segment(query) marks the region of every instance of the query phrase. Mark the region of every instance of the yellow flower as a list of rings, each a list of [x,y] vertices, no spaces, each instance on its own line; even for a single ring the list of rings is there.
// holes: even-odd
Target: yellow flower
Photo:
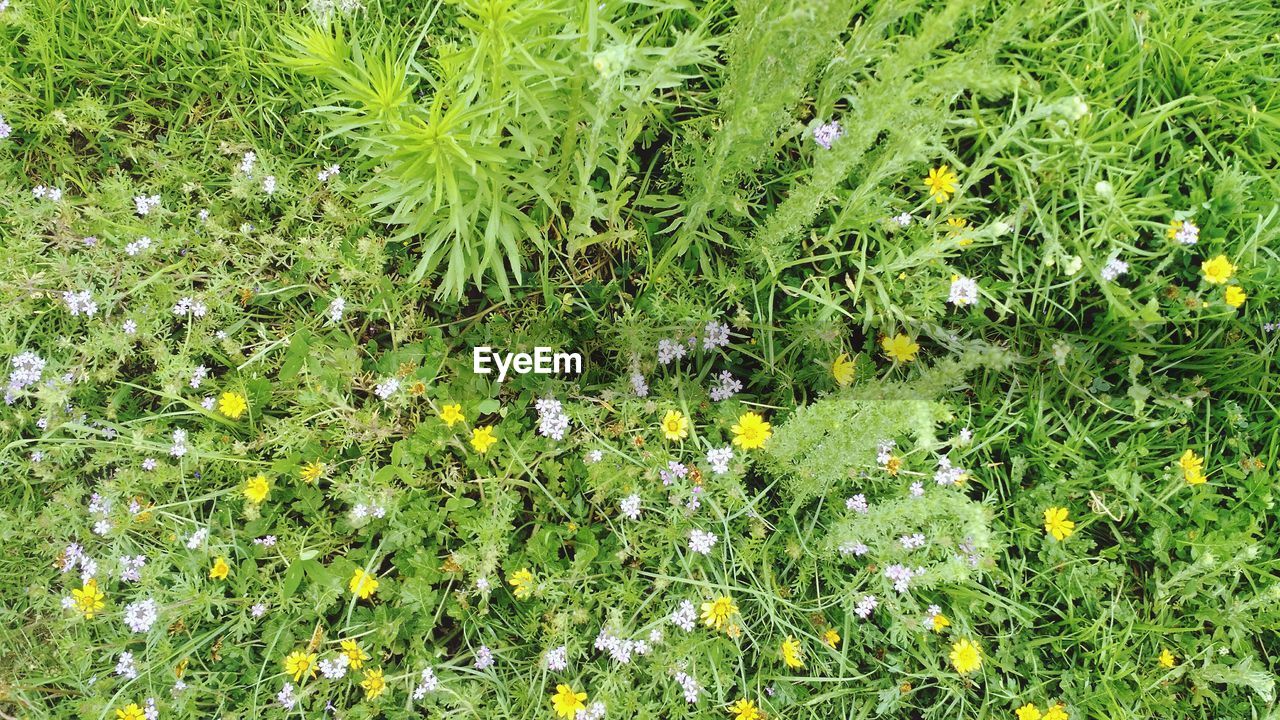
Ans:
[[[136,703],[132,703],[122,708],[116,710],[115,716],[117,720],[145,720],[145,713]]]
[[[341,641],[340,645],[342,652],[348,659],[350,668],[354,670],[359,670],[365,661],[371,658],[359,645],[355,640],[348,639]]]
[[[958,179],[955,173],[950,171],[948,165],[944,164],[937,168],[931,169],[924,182],[931,196],[940,204],[946,202],[955,191],[955,185]]]
[[[763,419],[760,415],[753,412],[747,412],[740,416],[737,423],[730,428],[734,435],[733,444],[746,450],[762,448],[764,444],[771,436],[771,425]]]
[[[1225,255],[1221,254],[1211,259],[1202,262],[1201,268],[1205,281],[1211,284],[1224,284],[1234,273],[1237,267],[1229,261]]]
[[[661,421],[661,427],[664,437],[670,441],[678,441],[687,437],[689,424],[688,418],[679,410],[669,410]]]
[[[243,491],[246,498],[251,502],[256,504],[261,503],[268,498],[270,490],[270,481],[262,474],[258,474],[246,480]]]
[[[514,573],[507,581],[514,589],[514,594],[517,599],[527,599],[532,595],[535,579],[533,574],[526,568],[522,568]]]
[[[891,338],[887,336],[882,338],[881,344],[886,356],[897,362],[913,362],[919,350],[919,345],[903,333],[899,333]]]
[[[1204,458],[1196,455],[1193,450],[1187,449],[1179,460],[1179,465],[1183,471],[1187,483],[1191,485],[1203,484],[1206,480],[1202,470]]]
[[[383,676],[383,672],[379,667],[365,672],[363,679],[360,685],[365,691],[365,699],[370,700],[375,699],[386,690],[386,683]]]
[[[850,385],[855,377],[856,363],[847,353],[842,353],[832,362],[831,371],[833,376],[838,385],[842,387],[846,387]]]
[[[744,698],[735,702],[728,707],[728,712],[734,716],[734,720],[765,720],[765,716],[763,712],[759,710],[753,701]]]
[[[1028,703],[1016,709],[1015,712],[1018,720],[1042,720],[1042,715],[1036,704]]]
[[[957,672],[966,674],[980,669],[982,664],[982,656],[980,647],[967,639],[961,639],[952,645],[949,657]]]
[[[366,573],[363,569],[357,568],[349,582],[349,590],[360,599],[364,600],[370,598],[377,590],[379,586],[379,582],[373,575]]]
[[[484,426],[473,429],[470,443],[475,450],[479,453],[484,454],[497,440],[493,433],[492,426]]]
[[[222,393],[218,401],[218,408],[221,413],[227,417],[234,420],[240,418],[248,408],[247,401],[244,395],[233,391],[227,391]]]
[[[1168,239],[1175,239],[1182,228],[1184,224],[1184,220],[1174,220],[1170,222],[1170,226],[1166,230],[1166,235]]]
[[[557,716],[571,720],[576,717],[577,713],[586,709],[585,702],[588,693],[582,692],[575,692],[571,686],[563,684],[558,684],[555,692],[552,696],[553,709]]]
[[[731,616],[738,612],[738,608],[730,596],[721,596],[713,601],[701,603],[701,618],[707,626],[719,630],[725,626]]]
[[[1044,715],[1043,720],[1069,720],[1069,716],[1064,707],[1061,703],[1057,703],[1049,708]]]
[[[323,463],[317,461],[304,464],[300,471],[300,479],[309,484],[315,484],[325,471],[326,467]]]
[[[223,580],[228,577],[230,568],[224,557],[218,557],[215,561],[209,573],[210,578],[218,580]]]
[[[1161,651],[1158,660],[1159,665],[1167,669],[1172,669],[1176,664],[1176,658],[1172,652],[1166,648]]]
[[[1247,299],[1247,295],[1240,286],[1232,285],[1225,290],[1224,297],[1224,302],[1228,305],[1234,308],[1240,307]]]
[[[1061,507],[1049,507],[1044,512],[1044,526],[1046,532],[1059,541],[1063,540],[1071,535],[1074,531],[1075,523],[1068,519],[1068,509]]]
[[[464,416],[461,410],[461,404],[446,404],[441,409],[439,416],[442,421],[450,428],[456,423],[464,420]]]
[[[889,475],[896,476],[901,469],[903,460],[899,456],[891,454],[885,464],[885,468]]]
[[[838,648],[841,638],[837,630],[833,628],[829,628],[823,633],[822,637],[823,641],[832,648]]]
[[[936,613],[931,617],[932,623],[932,629],[934,632],[941,633],[943,629],[950,626],[951,623],[947,617],[941,613]]]
[[[800,642],[792,636],[788,636],[781,644],[780,651],[784,662],[789,668],[796,669],[804,667],[803,654]]]
[[[308,653],[302,650],[297,650],[288,655],[283,662],[285,673],[291,676],[295,682],[300,681],[304,675],[308,677],[314,677],[316,673],[317,654],[313,653]]]
[[[75,608],[84,615],[85,619],[92,619],[97,612],[102,610],[105,606],[104,600],[105,596],[101,591],[95,578],[91,578],[84,583],[83,588],[72,590],[72,596]]]

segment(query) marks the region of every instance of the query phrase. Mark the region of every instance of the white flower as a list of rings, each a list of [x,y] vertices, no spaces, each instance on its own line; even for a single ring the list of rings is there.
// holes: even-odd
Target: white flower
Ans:
[[[728,472],[728,466],[734,455],[730,446],[725,446],[721,448],[714,448],[708,451],[706,456],[706,460],[711,469],[712,473],[716,475],[722,475]]]
[[[93,299],[90,291],[83,290],[78,292],[66,291],[62,293],[62,298],[68,310],[72,316],[78,316],[82,314],[88,317],[94,316],[98,310],[98,306]]]
[[[1128,263],[1121,260],[1117,257],[1111,257],[1107,262],[1100,272],[1101,278],[1105,281],[1110,282],[1114,281],[1119,277],[1127,273],[1129,269]]]
[[[381,399],[386,400],[399,389],[400,383],[398,379],[392,377],[384,380],[375,387],[375,394]]]
[[[646,382],[644,377],[639,371],[631,373],[630,380],[634,394],[639,397],[646,397],[649,392],[649,387]]]
[[[146,216],[153,210],[159,208],[161,201],[160,195],[156,194],[150,196],[142,195],[136,196],[133,198],[135,205],[136,213],[140,216]]]
[[[176,458],[181,458],[188,452],[189,448],[186,443],[187,435],[186,431],[182,429],[175,429],[172,434],[172,443],[169,452],[170,455]]]
[[[899,538],[899,542],[903,549],[908,551],[921,548],[925,545],[926,539],[924,535],[920,533],[915,533],[910,535],[904,535]]]
[[[868,512],[869,508],[868,502],[863,494],[857,494],[845,500],[846,508],[864,514]]]
[[[11,136],[12,128],[6,121],[4,116],[0,113],[0,140],[6,139]],[[3,12],[8,6],[10,0],[0,0],[0,12]]]
[[[124,677],[129,680],[136,679],[138,674],[132,653],[124,650],[119,656],[117,664],[114,671],[116,675]]]
[[[129,556],[128,555],[119,557],[119,563],[121,567],[121,579],[127,582],[138,582],[141,578],[141,570],[145,566],[147,559],[145,555]]]
[[[660,365],[667,365],[682,358],[685,354],[686,350],[684,345],[678,341],[670,339],[663,339],[659,341],[657,349],[657,359]]]
[[[833,121],[815,127],[813,131],[813,136],[816,143],[825,150],[830,150],[834,143],[836,141],[843,136],[844,132],[839,123],[833,120]]]
[[[320,182],[327,182],[340,174],[340,166],[336,163],[318,171],[317,178]]]
[[[262,187],[264,193],[269,196],[274,195],[277,188],[277,182],[274,175],[268,175],[263,178]]]
[[[149,631],[158,618],[158,606],[152,598],[126,605],[124,612],[124,623],[133,633],[144,633]]]
[[[603,458],[603,451],[599,449],[593,449],[584,455],[584,462],[587,464],[594,464],[600,462]]]
[[[326,314],[330,322],[335,324],[341,322],[345,308],[346,302],[344,298],[340,296],[336,296],[327,307]]]
[[[478,670],[485,670],[493,666],[494,660],[491,650],[486,646],[482,646],[477,650],[474,662],[474,667]]]
[[[623,499],[620,503],[620,510],[623,516],[633,521],[639,519],[641,512],[641,499],[638,494],[633,494]]]
[[[255,603],[250,609],[250,613],[253,618],[260,618],[264,616],[269,608],[263,603]]]
[[[734,378],[732,374],[728,371],[722,371],[717,377],[717,381],[710,390],[709,395],[712,401],[719,402],[727,399],[731,397],[742,390],[743,386],[741,382]]]
[[[874,610],[878,605],[878,599],[871,595],[867,595],[860,600],[855,607],[855,613],[862,619],[866,619]]]
[[[128,318],[122,325],[122,331],[125,335],[130,336],[136,334],[138,326],[134,320]]]
[[[698,700],[699,694],[701,687],[694,678],[682,671],[675,672],[674,678],[681,687],[687,704],[695,704]]]
[[[1190,220],[1184,220],[1175,234],[1175,240],[1181,244],[1187,246],[1195,245],[1197,243],[1200,230],[1197,225]]]
[[[126,245],[125,250],[126,254],[132,257],[138,255],[151,247],[153,240],[147,236],[143,236],[138,239]]]
[[[909,226],[913,220],[913,216],[908,213],[904,212],[891,218],[892,221],[901,227],[905,228]]]
[[[253,171],[256,161],[256,154],[252,151],[247,151],[243,156],[239,167],[240,171],[247,176],[252,176]]]
[[[971,305],[977,301],[979,292],[976,281],[968,277],[959,275],[953,276],[948,299],[949,302],[958,307],[963,307]]]
[[[718,541],[717,536],[713,533],[704,531],[697,529],[692,529],[689,534],[689,550],[696,553],[707,556]]]
[[[344,653],[340,653],[335,658],[322,660],[318,664],[321,674],[327,679],[340,679],[345,677],[351,659]]]
[[[208,536],[209,532],[207,528],[200,528],[191,535],[186,542],[186,547],[189,549],[197,549],[203,544]]]
[[[485,577],[478,577],[475,582],[476,589],[481,593],[487,594],[491,588],[491,582]]]
[[[568,664],[567,655],[567,647],[563,645],[548,651],[545,655],[545,661],[547,669],[551,671],[557,672],[565,670]]]
[[[562,411],[562,404],[553,398],[544,398],[536,401],[535,406],[539,416],[539,434],[557,440],[562,440],[570,424],[570,418]]]
[[[900,564],[893,564],[885,568],[884,572],[884,576],[893,582],[894,589],[899,593],[905,593],[909,589],[909,585],[912,579],[923,572],[922,568],[917,571]]]
[[[193,372],[189,384],[191,388],[198,389],[203,381],[208,377],[209,369],[205,366],[199,364]]]
[[[912,497],[917,498],[924,496],[924,488],[923,483],[917,481],[911,484],[909,492]]]
[[[276,699],[278,704],[287,710],[292,710],[297,701],[292,683],[285,682],[281,691],[277,694]]]
[[[688,600],[682,600],[678,607],[670,616],[670,621],[682,630],[689,632],[693,630],[697,619],[697,612],[692,602]]]
[[[415,689],[412,696],[414,700],[420,700],[428,693],[433,692],[438,688],[439,682],[437,677],[431,668],[426,668],[421,671],[419,683]]]
[[[712,320],[705,326],[702,345],[703,350],[708,351],[727,346],[730,341],[730,330],[727,324]]]

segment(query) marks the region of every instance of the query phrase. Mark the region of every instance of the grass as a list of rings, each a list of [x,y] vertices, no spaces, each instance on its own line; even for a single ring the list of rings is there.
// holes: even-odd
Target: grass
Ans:
[[[771,718],[1275,718],[1280,589],[1275,507],[1277,314],[1280,11],[1267,1],[874,2],[371,2],[361,9],[295,3],[12,0],[0,14],[0,114],[12,133],[0,142],[0,352],[11,397],[0,414],[0,717],[141,719],[152,704],[161,717],[556,717],[559,685],[587,694],[581,717],[759,719],[742,701]],[[472,347],[517,351],[544,345],[585,355],[581,377],[516,376],[501,384],[471,371]],[[944,163],[958,175],[953,193],[936,203],[921,178]],[[772,423],[762,448],[734,439],[750,412]],[[1045,527],[1045,510],[1064,507],[1075,527],[1060,540]],[[736,607],[719,628],[697,616],[719,597]],[[1211,282],[1203,263],[1220,254],[1235,267],[1224,283]],[[976,280],[976,304],[949,302],[959,276]],[[961,640],[981,648],[978,669],[951,659]],[[661,424],[674,411],[688,420],[685,437],[666,437]],[[882,342],[900,334],[919,352],[894,359]],[[813,131],[834,120],[843,133],[825,149]],[[1199,228],[1194,245],[1175,239],[1178,220]],[[831,370],[843,354],[856,370],[846,385]],[[218,409],[228,393],[246,399],[243,415]],[[689,540],[694,529],[717,538],[704,555]],[[783,661],[786,640],[799,642],[801,667]],[[1187,468],[1186,451],[1203,458],[1204,484]],[[158,613],[149,628],[134,617],[149,599]],[[248,489],[258,474],[271,486],[259,503]],[[563,438],[547,429],[560,411],[570,420]],[[139,214],[135,199],[155,194],[160,206]],[[379,583],[361,598],[357,569]],[[314,659],[294,678],[290,655]],[[672,618],[692,603],[693,629]],[[79,600],[96,583],[103,607]],[[546,660],[563,645],[566,669]]]

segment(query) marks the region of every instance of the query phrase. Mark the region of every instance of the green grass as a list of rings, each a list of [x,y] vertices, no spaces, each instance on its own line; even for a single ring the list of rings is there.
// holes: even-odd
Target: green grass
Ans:
[[[566,683],[615,718],[730,718],[730,704],[748,699],[770,718],[1012,718],[1026,704],[1080,718],[1274,718],[1280,602],[1275,472],[1280,463],[1276,367],[1280,230],[1280,9],[1263,0],[740,2],[374,2],[324,21],[302,3],[13,0],[0,14],[0,113],[13,131],[0,145],[0,353],[7,385],[29,351],[43,360],[39,382],[13,390],[0,423],[0,718],[124,718],[153,698],[161,718],[387,717],[553,718],[556,686]],[[475,345],[518,351],[544,346],[584,353],[582,377],[515,376],[502,385],[470,368]],[[285,659],[297,650],[334,662],[353,638],[370,657],[342,678],[287,677]],[[680,629],[671,613],[725,596],[738,608],[723,628]],[[733,447],[734,427],[751,411],[773,424],[763,449]],[[562,440],[540,433],[537,400],[554,396],[571,422]],[[935,203],[921,179],[943,163],[958,175],[954,196]],[[104,596],[93,618],[65,605],[92,575]],[[623,662],[594,646],[601,633],[650,644]],[[151,598],[159,610],[153,627],[131,632],[124,608]],[[982,667],[962,673],[948,655],[961,639],[981,647]],[[1067,508],[1075,532],[1056,541],[1044,526],[1048,507]],[[977,280],[976,306],[948,304],[953,275]],[[893,361],[880,343],[900,333],[921,346],[913,360]],[[1207,281],[1201,263],[1223,254],[1235,267],[1224,285]],[[1190,484],[1178,461],[1188,449],[1204,458],[1205,484]],[[1166,234],[1173,220],[1194,221],[1199,241],[1184,246]],[[689,420],[686,438],[664,438],[660,422],[674,410]],[[348,585],[357,568],[378,578],[377,593],[362,599]],[[925,570],[899,593],[885,571],[894,564]],[[815,143],[814,129],[834,119],[844,131],[828,150]],[[246,498],[246,480],[262,473],[272,488],[261,504]],[[966,471],[960,484],[936,484],[942,456]],[[726,345],[702,348],[710,321],[730,329]],[[712,398],[723,371],[744,386],[727,400]],[[241,418],[216,409],[224,392],[247,399]],[[122,577],[121,558],[147,556],[137,581]],[[831,371],[841,354],[856,367],[848,388]],[[805,664],[789,668],[779,648],[796,639]],[[691,530],[716,534],[707,555],[691,549]],[[707,452],[728,445],[736,455],[721,474]],[[72,543],[95,563],[62,570]],[[470,440],[485,425],[498,441],[482,454]],[[548,669],[545,654],[564,645],[568,669]],[[688,704],[676,673],[696,679],[699,698]],[[161,207],[140,216],[134,198],[156,194]],[[1102,270],[1118,257],[1129,271],[1108,282]],[[62,189],[60,201],[34,197],[37,185]],[[1224,302],[1228,286],[1248,294],[1239,308]],[[428,667],[439,686],[413,697]],[[288,681],[297,700],[290,710],[276,699]],[[532,572],[530,598],[511,581]],[[670,341],[688,351],[665,365]],[[934,604],[948,625],[929,630]],[[440,419],[456,402],[462,424]],[[115,670],[129,652],[136,675]]]

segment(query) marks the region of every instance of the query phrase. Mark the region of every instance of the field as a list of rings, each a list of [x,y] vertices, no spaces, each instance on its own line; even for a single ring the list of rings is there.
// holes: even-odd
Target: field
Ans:
[[[0,356],[6,385],[0,434],[0,719],[484,718],[535,720],[1137,719],[1280,720],[1275,683],[1280,667],[1280,373],[1280,6],[1271,0],[366,0],[0,0]],[[514,354],[582,361],[532,373]]]

